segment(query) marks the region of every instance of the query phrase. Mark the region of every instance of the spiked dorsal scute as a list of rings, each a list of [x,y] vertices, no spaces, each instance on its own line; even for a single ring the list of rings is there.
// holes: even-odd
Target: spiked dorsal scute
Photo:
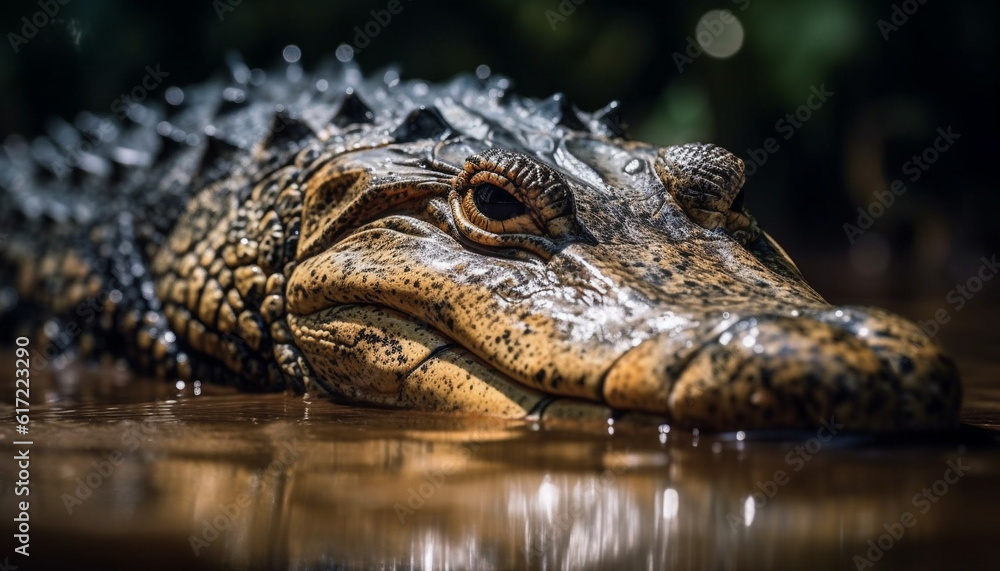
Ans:
[[[542,114],[550,119],[556,124],[573,130],[584,131],[589,130],[585,123],[581,120],[579,112],[576,108],[563,93],[556,93],[547,99],[543,100],[538,103],[538,108]]]
[[[430,106],[421,106],[409,112],[400,125],[391,134],[397,143],[410,142],[422,139],[444,139],[451,135],[454,131],[452,127],[442,115],[437,108]]]
[[[592,131],[602,134],[606,136],[623,138],[627,137],[626,129],[627,125],[621,116],[620,102],[615,100],[593,113],[592,127]]]
[[[342,128],[352,124],[370,123],[374,121],[374,113],[370,107],[359,97],[353,88],[348,88],[345,97],[338,110],[331,121],[336,126]]]
[[[263,147],[274,149],[292,146],[297,146],[308,139],[316,135],[306,122],[299,117],[293,116],[291,112],[282,105],[277,105],[266,136],[261,143]]]

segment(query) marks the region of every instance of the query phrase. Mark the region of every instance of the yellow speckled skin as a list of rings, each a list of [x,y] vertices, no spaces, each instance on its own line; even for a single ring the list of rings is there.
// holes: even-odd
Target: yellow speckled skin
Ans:
[[[139,311],[132,292],[106,301],[104,331],[124,336],[131,360],[164,376],[224,380],[260,390],[290,386],[358,404],[521,417],[604,418],[631,411],[652,414],[677,425],[705,429],[807,428],[831,419],[859,431],[939,430],[956,424],[961,390],[954,364],[915,325],[877,309],[830,306],[804,281],[796,267],[743,207],[743,162],[718,146],[697,144],[660,148],[625,140],[604,112],[581,114],[560,96],[544,101],[508,97],[500,87],[458,81],[438,87],[411,82],[390,88],[355,85],[337,100],[281,111],[266,137],[213,163],[203,157],[224,147],[207,145],[194,161],[164,167],[156,181],[194,171],[186,183],[191,195],[160,241],[150,238],[132,268],[147,304]],[[16,265],[21,298],[64,312],[107,282],[87,282],[95,259],[23,243],[3,252]],[[122,221],[94,225],[93,230],[122,236]],[[31,295],[55,275],[61,285]],[[332,119],[315,120],[323,109],[338,109]]]

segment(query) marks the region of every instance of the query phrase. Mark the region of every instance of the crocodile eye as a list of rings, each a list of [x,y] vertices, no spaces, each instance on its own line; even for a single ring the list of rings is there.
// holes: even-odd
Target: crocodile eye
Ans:
[[[472,194],[475,207],[486,217],[498,221],[504,221],[527,213],[527,206],[513,195],[497,185],[489,183],[482,183],[476,186]]]
[[[574,197],[571,189],[564,178],[552,168],[528,156],[508,150],[495,148],[467,157],[465,168],[454,177],[448,199],[456,230],[466,239],[481,245],[527,250],[547,259],[562,245],[574,241],[594,241],[576,218]]]
[[[500,234],[518,233],[539,234],[543,233],[532,217],[531,209],[521,198],[522,193],[506,178],[491,172],[479,172],[472,176],[469,185],[462,195],[461,208],[466,218],[474,225],[485,231]]]

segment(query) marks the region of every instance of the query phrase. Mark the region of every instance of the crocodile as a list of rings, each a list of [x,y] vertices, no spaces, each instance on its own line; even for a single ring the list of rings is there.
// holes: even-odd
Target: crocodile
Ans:
[[[325,395],[347,404],[537,419],[652,417],[679,427],[704,430],[805,429],[830,421],[857,431],[902,432],[945,430],[956,425],[962,393],[956,367],[937,344],[908,320],[876,308],[830,305],[806,281],[790,257],[757,223],[745,206],[744,163],[716,144],[651,145],[628,138],[617,101],[593,113],[581,111],[561,92],[547,98],[519,97],[506,77],[461,75],[439,85],[386,73],[365,77],[355,64],[332,61],[308,73],[260,72],[234,59],[228,72],[200,85],[170,89],[165,100],[131,104],[123,124],[85,112],[72,123],[54,120],[45,138],[9,138],[0,159],[1,223],[9,232],[0,249],[2,331],[29,333],[36,361],[58,365],[72,359],[112,355],[137,371],[169,379],[232,384],[247,390],[291,390]]]

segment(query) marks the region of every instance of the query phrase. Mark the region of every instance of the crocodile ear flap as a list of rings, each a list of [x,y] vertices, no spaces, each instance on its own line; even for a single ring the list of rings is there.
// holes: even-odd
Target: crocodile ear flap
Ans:
[[[315,255],[327,247],[335,240],[336,236],[346,225],[346,221],[354,218],[350,215],[350,209],[359,207],[354,198],[369,186],[369,176],[363,168],[348,169],[328,165],[313,175],[304,190],[302,220],[296,258],[300,260]]]
[[[743,161],[723,148],[709,144],[687,144],[659,149],[655,170],[671,195],[681,208],[694,222],[707,229],[728,228],[727,220],[731,218],[730,211],[742,211],[742,204],[737,204],[745,178]]]
[[[326,163],[310,174],[303,186],[302,219],[296,256],[298,260],[315,255],[332,246],[345,232],[362,224],[374,221],[384,213],[409,202],[417,202],[430,195],[446,195],[451,188],[452,173],[438,173],[427,169],[423,163],[392,162],[399,159],[393,149],[377,148],[364,151],[357,151]],[[376,176],[372,171],[392,163],[392,173]]]

